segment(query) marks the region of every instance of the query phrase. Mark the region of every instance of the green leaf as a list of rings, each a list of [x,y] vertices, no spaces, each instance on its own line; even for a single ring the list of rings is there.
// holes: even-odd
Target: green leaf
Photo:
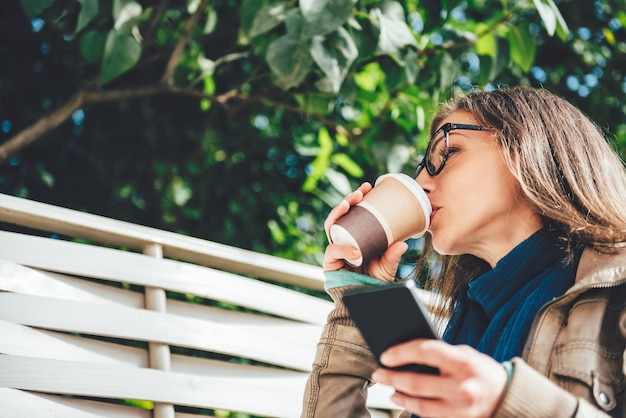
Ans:
[[[218,22],[218,15],[215,9],[214,8],[209,6],[207,12],[207,17],[206,22],[203,28],[202,32],[205,36],[212,33],[216,30]]]
[[[326,128],[323,127],[318,130],[318,141],[320,145],[319,151],[314,161],[310,164],[311,172],[305,181],[301,189],[306,192],[313,192],[317,187],[318,182],[325,174],[329,168],[330,157],[333,149],[332,140],[329,133]]]
[[[391,1],[384,4],[384,9],[374,8],[370,11],[372,21],[377,22],[380,32],[377,51],[378,54],[392,54],[397,52],[405,46],[410,45],[417,47],[417,43],[413,34],[406,21],[402,7],[398,2]]]
[[[309,46],[307,41],[302,42],[286,34],[272,42],[268,47],[266,55],[266,60],[276,78],[275,83],[284,90],[297,86],[303,82],[313,65],[313,60],[310,53]]]
[[[557,23],[557,18],[553,8],[544,0],[532,0],[543,22],[547,32],[550,36],[554,35],[556,29]]]
[[[348,20],[346,27],[356,45],[360,55],[359,60],[364,60],[375,55],[377,47],[379,35],[380,34],[378,26],[376,25],[368,18],[355,17]]]
[[[313,59],[325,75],[329,82],[331,88],[330,92],[338,93],[343,81],[348,73],[352,64],[358,56],[358,51],[350,35],[344,28],[339,27],[333,36],[323,37],[318,35],[312,39],[310,52]]]
[[[480,65],[480,74],[479,78],[481,86],[487,84],[493,81],[503,69],[509,65],[510,61],[510,46],[508,40],[501,38],[496,38],[496,43],[495,56],[483,55],[479,55]]]
[[[142,8],[140,4],[132,0],[114,0],[113,6],[114,28],[120,30],[129,29],[137,23],[142,12]]]
[[[336,136],[336,140],[339,145],[343,147],[345,147],[349,145],[349,141],[347,137],[343,134],[339,132],[337,132]]]
[[[554,1],[552,0],[545,0],[548,4],[552,10],[556,18],[556,31],[557,35],[562,41],[566,41],[569,37],[570,32],[568,26]]]
[[[378,63],[374,62],[375,63],[370,63],[363,67],[360,72],[356,73],[354,76],[355,84],[360,87],[360,88],[369,92],[374,92],[380,84],[384,82],[385,74]]]
[[[358,178],[363,177],[364,173],[363,169],[346,154],[344,153],[339,153],[331,156],[331,162],[335,164],[344,170],[353,177]]]
[[[405,64],[404,68],[405,70],[405,76],[408,84],[413,84],[417,79],[420,70],[420,66],[418,63],[418,56],[414,49],[409,49],[404,56],[404,60]]]
[[[525,72],[529,72],[535,60],[537,46],[527,23],[522,23],[519,28],[514,26],[510,28],[507,38],[509,42],[511,59],[515,63]]]
[[[492,56],[488,55],[479,55],[479,85],[483,86],[487,84],[494,79],[495,75],[496,66],[495,65],[495,60]]]
[[[99,10],[98,7],[98,0],[78,0],[81,5],[81,8],[75,32],[76,33],[80,32],[84,28],[97,16]]]
[[[137,63],[141,55],[142,48],[139,42],[133,34],[133,30],[139,20],[142,12],[142,8],[140,4],[132,0],[114,0],[113,6],[114,28],[109,33],[105,45],[100,78],[102,84],[106,84],[130,69]]]
[[[49,188],[53,188],[54,184],[55,184],[55,180],[53,175],[41,165],[37,165],[37,169],[39,173],[39,177],[42,183]]]
[[[104,54],[105,43],[108,35],[90,29],[83,34],[80,40],[80,48],[82,56],[84,57],[86,61],[92,64],[99,64]]]
[[[213,76],[210,74],[205,76],[203,80],[203,93],[210,95],[214,95],[216,86]],[[207,99],[202,99],[200,102],[200,107],[202,111],[208,111],[213,103]]]
[[[453,59],[450,54],[444,53],[442,56],[440,69],[439,72],[440,80],[439,88],[444,94],[450,91],[453,85],[455,80],[460,73],[460,69],[459,62]]]
[[[352,191],[352,186],[346,175],[333,169],[329,167],[326,171],[326,177],[332,186],[344,196],[348,194]]]
[[[126,399],[128,400],[124,400],[123,404],[143,409],[148,410],[153,410],[154,408],[154,403],[150,401],[136,400],[132,400]]]
[[[56,0],[21,0],[21,4],[24,11],[27,16],[31,18],[39,15],[51,6]]]
[[[251,38],[262,34],[272,29],[287,19],[287,14],[290,9],[289,5],[285,2],[267,5],[261,8],[256,14],[248,34]]]
[[[621,24],[622,26],[626,26],[626,11],[622,10],[616,12],[615,17]]]
[[[333,110],[333,105],[336,99],[335,97],[329,97],[329,95],[323,94],[307,94],[305,95],[294,95],[294,98],[302,108],[304,110],[308,113],[323,115],[329,115]]]
[[[134,37],[128,30],[122,30],[114,29],[109,32],[106,40],[100,78],[102,84],[105,84],[116,78],[134,66],[138,61],[141,55],[141,46]]]
[[[352,15],[356,0],[300,0],[299,4],[302,15],[304,19],[302,31],[302,37],[306,38],[318,35],[323,35],[334,31],[344,24]]]
[[[270,230],[272,237],[273,241],[277,243],[278,244],[285,244],[287,240],[285,234],[280,227],[278,223],[274,219],[270,219],[267,223],[268,229]],[[230,413],[229,415],[226,416],[230,416]]]
[[[242,45],[247,45],[250,41],[248,34],[253,23],[255,17],[258,11],[262,7],[267,3],[261,0],[244,0],[239,10],[239,36],[238,43]]]
[[[493,31],[489,31],[483,35],[478,38],[475,44],[476,51],[478,55],[487,55],[496,58],[497,45],[495,33]],[[483,24],[479,24],[476,28],[476,32],[479,33],[483,32],[488,25]]]
[[[303,18],[299,10],[299,9],[294,8],[287,13],[287,17],[285,23],[287,34],[291,36],[295,39],[300,39],[301,31],[303,24]]]

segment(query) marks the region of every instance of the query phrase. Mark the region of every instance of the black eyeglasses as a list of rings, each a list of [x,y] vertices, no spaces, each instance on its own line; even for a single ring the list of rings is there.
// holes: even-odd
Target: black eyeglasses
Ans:
[[[492,129],[483,126],[468,124],[446,123],[434,132],[429,143],[423,160],[417,165],[414,177],[418,177],[424,167],[431,176],[437,176],[443,169],[450,154],[449,143],[449,135],[450,131],[459,129],[464,130],[484,131]]]

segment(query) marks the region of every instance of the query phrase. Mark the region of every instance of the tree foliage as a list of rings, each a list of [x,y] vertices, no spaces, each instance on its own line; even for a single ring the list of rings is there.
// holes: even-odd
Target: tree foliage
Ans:
[[[320,224],[328,210],[362,181],[371,181],[385,171],[410,173],[426,147],[428,120],[439,103],[458,91],[518,84],[544,86],[569,99],[594,118],[622,150],[626,147],[625,93],[626,15],[621,0],[582,2],[574,0],[451,0],[445,1],[393,0],[157,0],[9,0],[2,18],[2,57],[0,119],[1,124],[0,191],[314,263],[319,262],[326,241]]]

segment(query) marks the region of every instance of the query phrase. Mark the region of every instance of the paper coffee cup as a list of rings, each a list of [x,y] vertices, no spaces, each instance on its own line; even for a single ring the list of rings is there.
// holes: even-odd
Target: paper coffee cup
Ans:
[[[362,257],[345,261],[356,268],[383,253],[392,243],[422,236],[429,227],[432,208],[426,194],[413,178],[407,175],[398,173],[391,173],[380,176],[376,181],[374,188],[366,194],[361,202],[351,208],[349,212],[337,220],[329,229],[329,238],[332,243],[351,246],[361,250]]]

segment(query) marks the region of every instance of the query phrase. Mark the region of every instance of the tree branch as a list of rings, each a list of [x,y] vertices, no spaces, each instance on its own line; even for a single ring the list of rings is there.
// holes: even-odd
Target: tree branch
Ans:
[[[145,46],[151,46],[153,41],[154,35],[164,13],[169,3],[169,0],[161,0],[154,8],[152,17],[148,23],[145,33],[143,36]]]
[[[173,74],[177,66],[186,45],[189,40],[200,17],[203,13],[210,0],[202,0],[194,13],[186,23],[176,45],[168,62],[161,81],[166,84],[171,85],[173,84]]]
[[[222,64],[249,57],[250,52],[248,51],[241,52],[228,54],[214,61],[211,68],[207,71],[203,71],[192,83],[190,83],[189,87],[192,87],[205,78],[208,74],[212,74],[218,66],[222,65]]]
[[[41,136],[50,130],[54,129],[68,119],[75,111],[81,107],[84,101],[83,91],[81,90],[75,94],[62,106],[51,113],[47,116],[40,119],[34,124],[20,132],[0,146],[0,164],[6,162],[10,157],[21,149],[28,146],[35,141]]]
[[[224,108],[228,108],[228,102],[233,99],[246,100],[255,100],[234,90],[218,95],[211,95],[189,88],[184,88],[158,83],[137,88],[102,91],[91,91],[82,89],[77,92],[62,106],[37,121],[0,145],[0,165],[4,164],[14,155],[37,140],[49,131],[56,128],[70,118],[75,111],[88,105],[167,94],[186,96],[198,99],[205,99],[218,104]]]

